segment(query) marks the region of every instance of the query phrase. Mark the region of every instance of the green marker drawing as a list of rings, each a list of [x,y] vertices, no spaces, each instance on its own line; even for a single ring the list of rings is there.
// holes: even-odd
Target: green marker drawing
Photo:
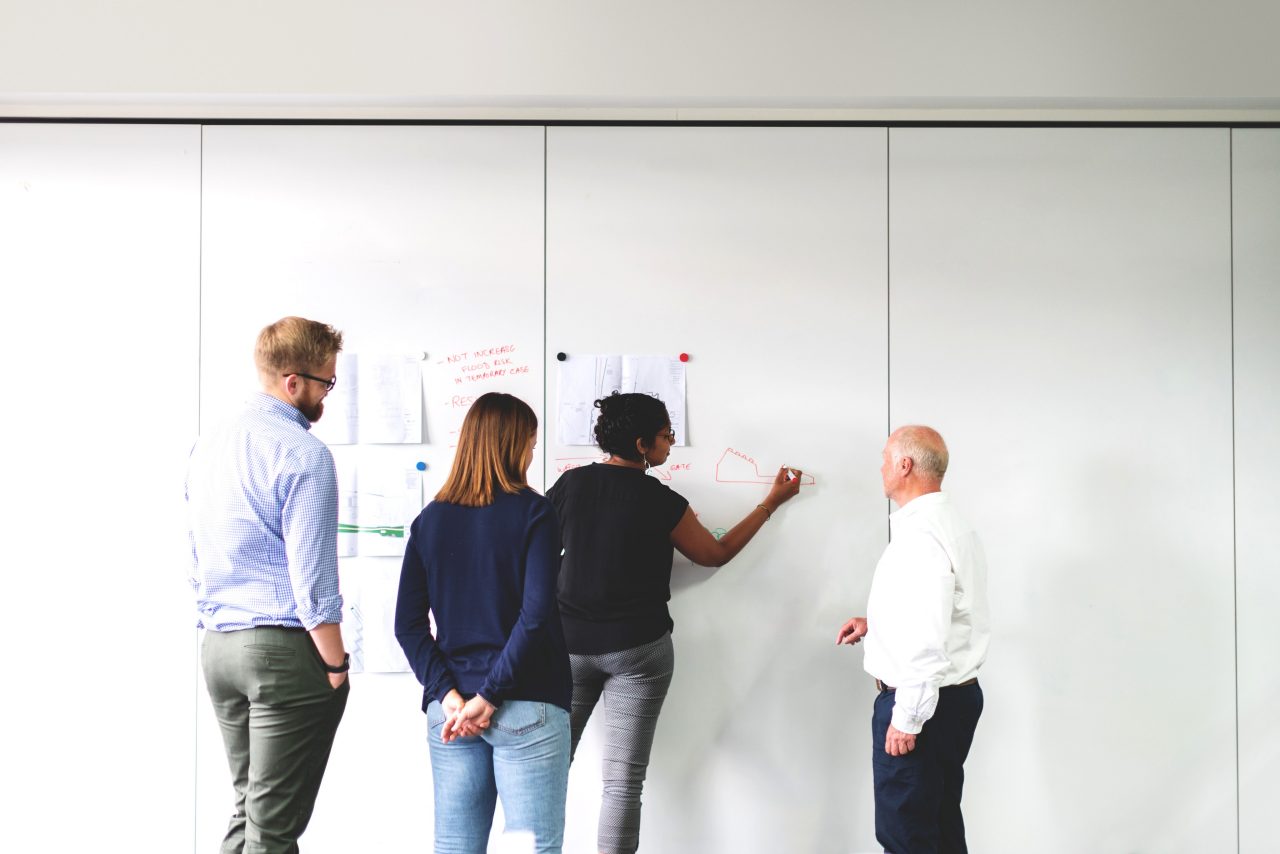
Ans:
[[[723,528],[716,528],[711,531],[711,533],[715,539],[720,540],[727,534],[727,530]]]
[[[338,528],[338,532],[347,534],[370,533],[381,537],[402,538],[405,536],[405,531],[404,526],[362,526],[346,523],[339,523]]]

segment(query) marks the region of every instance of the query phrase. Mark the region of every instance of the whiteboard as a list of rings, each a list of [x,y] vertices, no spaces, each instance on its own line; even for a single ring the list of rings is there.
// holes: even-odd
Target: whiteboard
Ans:
[[[231,804],[224,755],[197,673],[180,537],[130,542],[96,506],[103,495],[179,532],[181,471],[196,424],[213,425],[255,387],[250,348],[258,328],[286,312],[315,316],[344,328],[351,352],[421,353],[427,442],[339,449],[395,464],[425,461],[424,496],[438,486],[465,403],[443,394],[462,372],[448,357],[513,346],[528,354],[528,372],[501,378],[541,413],[554,412],[555,353],[689,354],[689,439],[665,472],[712,528],[730,525],[757,501],[763,486],[718,477],[729,448],[765,472],[784,462],[811,471],[817,483],[779,513],[732,564],[716,571],[676,566],[677,676],[660,727],[646,795],[645,846],[661,851],[872,851],[868,685],[858,652],[831,644],[838,622],[863,608],[872,565],[887,537],[877,453],[891,423],[933,421],[953,445],[952,489],[991,553],[996,636],[983,678],[989,701],[969,765],[966,811],[975,851],[1230,850],[1234,838],[1238,731],[1240,850],[1266,847],[1274,752],[1268,594],[1274,590],[1270,437],[1274,432],[1275,130],[1202,129],[475,127],[0,126],[0,253],[11,365],[36,357],[44,371],[14,372],[10,400],[35,402],[35,418],[9,421],[11,502],[23,531],[64,498],[50,468],[78,451],[76,490],[89,490],[66,540],[96,559],[69,562],[18,548],[18,600],[62,603],[64,619],[79,628],[143,611],[147,621],[114,620],[115,630],[160,682],[146,717],[131,706],[98,709],[119,737],[106,745],[80,719],[85,690],[108,697],[115,676],[76,665],[84,627],[53,644],[61,665],[19,661],[19,673],[56,702],[26,726],[92,756],[74,787],[99,827],[118,826],[134,774],[189,780],[193,756],[179,745],[195,717],[197,798],[175,781],[153,851],[186,847],[194,808],[196,851],[214,851]],[[359,674],[305,847],[316,854],[424,846],[432,793],[419,688],[410,675]],[[590,731],[571,777],[567,852],[593,850],[599,735]],[[344,590],[394,579],[396,558],[343,560]],[[549,486],[572,451],[547,443],[547,416],[534,482]],[[26,606],[9,627],[16,639],[48,630]],[[20,750],[17,763],[37,781],[60,768]],[[19,802],[38,822],[39,802]]]
[[[1234,851],[1236,831],[1233,685],[1231,307],[1227,130],[946,129],[892,129],[890,414],[894,423],[923,421],[940,428],[953,450],[947,485],[987,543],[994,641],[982,677],[987,704],[966,769],[965,810],[971,849],[995,852]]]
[[[679,556],[673,573],[676,671],[659,725],[644,795],[642,848],[660,852],[873,850],[869,762],[864,738],[873,688],[857,652],[833,646],[837,627],[864,604],[872,565],[887,538],[877,456],[886,426],[886,154],[884,129],[552,128],[548,131],[547,355],[550,366],[558,353],[687,354],[688,439],[654,475],[686,497],[707,528],[730,528],[765,496],[765,479],[784,463],[811,472],[816,483],[779,511],[736,559],[720,570],[696,569]],[[592,720],[571,771],[566,851],[593,851],[599,798],[599,723]],[[567,466],[590,462],[590,448],[551,446],[546,460],[549,484]]]
[[[138,852],[173,852],[190,840],[193,811],[191,725],[197,702],[194,663],[194,608],[187,578],[190,559],[182,494],[186,457],[195,434],[198,402],[199,128],[192,126],[14,124],[0,124],[0,353],[5,369],[0,511],[7,531],[3,548],[6,589],[5,648],[10,651],[4,719],[13,732],[5,747],[7,850],[101,851],[104,837],[129,838]],[[136,834],[140,792],[147,792],[148,830]]]
[[[335,446],[335,459],[404,469],[425,461],[423,497],[433,496],[447,475],[461,421],[474,397],[492,389],[516,394],[542,413],[543,137],[542,128],[304,127],[209,127],[204,130],[202,357],[203,425],[234,411],[240,399],[257,387],[251,352],[259,328],[283,315],[296,314],[332,323],[344,332],[347,352],[420,355],[426,441],[420,445]],[[400,850],[430,825],[431,784],[420,686],[411,675],[357,674],[305,844],[313,852]],[[219,735],[206,700],[199,709],[197,850],[215,851],[230,810],[231,789]],[[359,557],[340,560],[343,595],[365,605],[366,624],[392,617],[398,557]],[[540,459],[529,474],[533,484],[541,484]],[[351,613],[344,613],[344,633],[351,629]],[[496,360],[508,360],[499,376]]]
[[[1280,685],[1275,666],[1275,605],[1280,599],[1280,555],[1275,546],[1280,507],[1274,486],[1280,462],[1274,439],[1280,432],[1280,384],[1277,380],[1280,351],[1276,330],[1280,322],[1280,129],[1233,130],[1233,204],[1235,384],[1237,561],[1236,594],[1239,646],[1238,672],[1240,815],[1240,851],[1264,851],[1275,845],[1273,814],[1280,792],[1274,769],[1280,766],[1280,736],[1275,727],[1276,710],[1280,707]]]

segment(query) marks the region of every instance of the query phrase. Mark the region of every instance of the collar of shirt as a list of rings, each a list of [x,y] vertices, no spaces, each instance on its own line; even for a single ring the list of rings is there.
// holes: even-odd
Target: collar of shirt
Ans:
[[[901,523],[920,512],[924,512],[930,509],[949,502],[948,494],[940,491],[918,496],[889,515],[890,523]]]
[[[246,405],[250,408],[270,413],[297,423],[309,431],[312,423],[296,408],[265,392],[257,392],[246,401]]]

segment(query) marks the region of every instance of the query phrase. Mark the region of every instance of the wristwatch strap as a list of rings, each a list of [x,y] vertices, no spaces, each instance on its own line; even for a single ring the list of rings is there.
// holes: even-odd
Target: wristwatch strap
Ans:
[[[349,653],[344,653],[344,657],[341,664],[337,666],[332,666],[322,660],[322,666],[327,673],[334,674],[338,674],[347,673],[350,668],[350,658]]]

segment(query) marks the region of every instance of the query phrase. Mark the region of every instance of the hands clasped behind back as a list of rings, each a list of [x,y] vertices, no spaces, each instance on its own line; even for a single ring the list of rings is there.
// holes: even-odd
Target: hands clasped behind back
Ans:
[[[444,743],[448,743],[459,737],[464,737],[480,735],[489,725],[496,708],[478,693],[469,700],[464,700],[462,696],[456,689],[452,689],[440,704],[446,716],[441,731],[441,738]]]

